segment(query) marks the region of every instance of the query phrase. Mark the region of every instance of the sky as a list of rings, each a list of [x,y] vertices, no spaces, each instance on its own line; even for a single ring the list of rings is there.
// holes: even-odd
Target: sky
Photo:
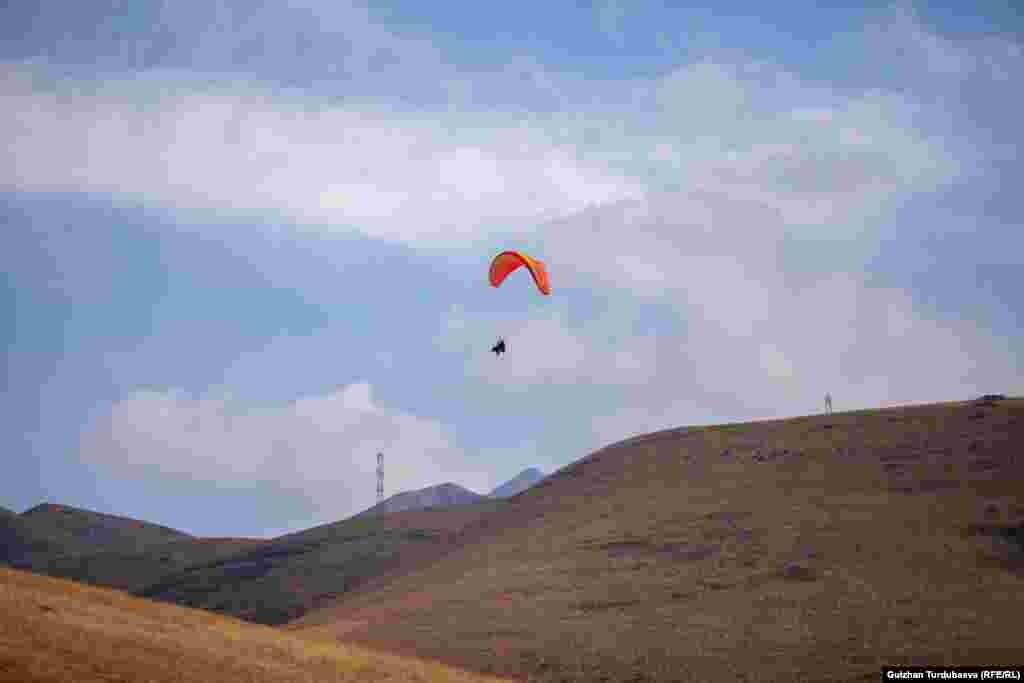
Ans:
[[[69,3],[41,0],[0,7],[0,339],[3,345],[0,505],[21,511],[46,500],[135,517],[209,536],[270,536],[344,518],[374,504],[376,453],[384,452],[387,494],[451,481],[483,493],[532,465],[550,473],[615,440],[663,428],[820,413],[828,391],[838,411],[969,398],[985,393],[1024,394],[1024,205],[1018,193],[1024,179],[1024,21],[1011,2],[863,4],[822,11],[811,2],[721,2],[708,6],[617,0],[592,3],[360,3],[349,0]],[[521,249],[546,263],[554,293],[542,297],[522,270],[495,290],[485,280],[490,259],[502,249]],[[504,357],[489,353],[499,335],[508,341]]]

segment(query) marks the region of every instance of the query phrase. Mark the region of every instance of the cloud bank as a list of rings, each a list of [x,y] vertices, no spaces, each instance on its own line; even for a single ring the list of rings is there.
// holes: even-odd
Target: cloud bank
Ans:
[[[79,457],[91,465],[104,468],[203,481],[219,481],[228,486],[271,485],[305,496],[323,519],[336,519],[358,512],[374,503],[376,453],[385,452],[388,495],[440,478],[486,492],[494,483],[490,475],[459,446],[452,428],[440,422],[383,406],[374,399],[371,384],[359,381],[326,395],[304,397],[280,406],[256,408],[232,397],[192,396],[177,390],[136,392],[102,410],[83,433]]]

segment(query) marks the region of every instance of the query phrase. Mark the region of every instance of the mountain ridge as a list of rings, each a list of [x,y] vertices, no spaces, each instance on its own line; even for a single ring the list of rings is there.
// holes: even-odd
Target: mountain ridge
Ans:
[[[487,496],[494,498],[510,497],[518,494],[543,480],[546,475],[539,469],[535,467],[530,467],[525,469],[515,476],[492,490]]]
[[[434,507],[444,507],[456,505],[464,505],[484,500],[486,496],[481,495],[453,482],[447,482],[410,491],[399,492],[355,516],[358,517],[426,509]]]

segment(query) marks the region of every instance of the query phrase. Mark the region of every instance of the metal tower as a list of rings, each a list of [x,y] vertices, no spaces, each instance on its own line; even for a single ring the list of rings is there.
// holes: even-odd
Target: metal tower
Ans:
[[[384,493],[383,474],[383,454],[378,452],[377,457],[377,501],[379,502],[383,500]]]

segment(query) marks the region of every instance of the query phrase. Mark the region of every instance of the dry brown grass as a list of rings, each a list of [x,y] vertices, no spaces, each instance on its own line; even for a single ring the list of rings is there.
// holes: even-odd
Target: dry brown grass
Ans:
[[[815,681],[876,680],[882,664],[1020,664],[1024,607],[1024,551],[1012,539],[1024,521],[1024,400],[988,404],[943,404],[660,433],[605,448],[510,502],[449,556],[343,598],[335,606],[311,613],[288,627],[311,638],[346,640],[447,661],[482,671],[546,681],[792,680]]]
[[[204,612],[137,599],[119,592],[0,568],[0,681],[11,683],[90,683],[94,682],[201,683],[258,683],[274,681],[327,681],[362,682],[379,681],[437,683],[449,681],[481,683],[495,679],[458,671],[440,664],[369,652],[363,648],[300,639],[281,631]]]

